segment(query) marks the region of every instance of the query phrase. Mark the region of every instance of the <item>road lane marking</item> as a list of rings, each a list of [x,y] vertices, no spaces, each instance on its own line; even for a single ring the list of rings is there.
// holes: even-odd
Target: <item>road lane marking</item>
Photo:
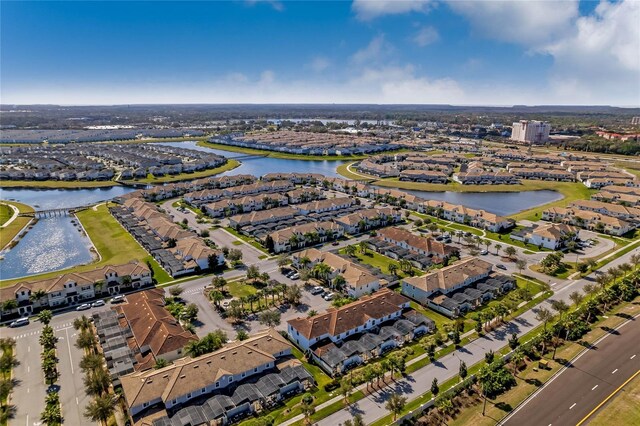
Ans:
[[[577,403],[573,403],[569,408],[570,410],[575,407]]]
[[[74,374],[73,362],[72,357],[70,345],[70,340],[68,336],[68,331],[66,328],[65,331],[67,338],[68,349],[70,360],[71,369],[71,373]]]
[[[26,420],[26,426],[29,426],[29,416],[27,413]]]
[[[28,346],[28,352],[30,352],[30,346]]]
[[[78,397],[75,398],[76,402],[76,405],[79,405]]]
[[[27,366],[27,371],[29,374],[30,370],[30,366]]]
[[[606,403],[617,393],[633,379],[640,374],[640,370],[638,370],[621,385],[608,396],[599,404],[588,414],[578,423],[577,422],[576,426],[580,426],[586,421],[597,411]]]
[[[619,369],[614,369],[616,370],[613,370],[611,374],[615,374],[618,370]]]
[[[591,390],[593,391],[594,390],[599,386],[597,385],[595,385]]]
[[[634,355],[630,357],[630,359],[634,359],[636,356],[636,354],[634,354]]]

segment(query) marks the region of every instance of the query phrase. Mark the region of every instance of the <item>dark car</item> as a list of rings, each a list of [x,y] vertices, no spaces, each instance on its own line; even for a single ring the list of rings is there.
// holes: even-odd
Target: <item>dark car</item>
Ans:
[[[502,264],[497,264],[496,267],[499,269],[504,270],[508,269]]]

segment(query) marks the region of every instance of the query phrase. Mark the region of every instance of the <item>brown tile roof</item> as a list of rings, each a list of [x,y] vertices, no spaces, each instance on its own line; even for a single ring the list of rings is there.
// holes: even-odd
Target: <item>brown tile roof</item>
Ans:
[[[137,406],[155,399],[160,398],[166,402],[190,392],[194,392],[214,383],[225,375],[236,375],[250,371],[269,362],[275,362],[276,355],[292,347],[276,330],[268,329],[244,341],[237,341],[226,345],[220,350],[194,358],[187,357],[177,360],[172,364],[161,369],[133,373],[120,378],[126,399],[130,407]]]
[[[132,294],[127,297],[127,303],[119,306],[114,310],[123,314],[132,332],[136,343],[139,348],[148,347],[155,357],[175,351],[183,347],[189,342],[199,340],[196,336],[183,328],[164,306],[164,290],[160,288],[149,290]]]
[[[383,289],[371,295],[363,297],[359,300],[343,306],[337,309],[333,309],[321,314],[308,318],[299,317],[288,321],[287,323],[308,339],[316,338],[325,334],[336,336],[347,331],[363,325],[370,319],[378,319],[392,314],[400,310],[400,306],[410,301],[406,298],[388,289]]]
[[[473,257],[469,257],[446,267],[432,271],[422,276],[405,278],[403,282],[428,292],[432,292],[438,290],[447,290],[462,283],[468,279],[474,277],[490,272],[492,269],[492,264],[481,259]]]

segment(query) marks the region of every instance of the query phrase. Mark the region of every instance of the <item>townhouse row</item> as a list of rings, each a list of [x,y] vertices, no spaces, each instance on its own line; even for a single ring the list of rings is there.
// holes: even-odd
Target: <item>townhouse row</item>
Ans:
[[[89,271],[63,274],[49,279],[21,281],[13,285],[0,288],[0,311],[3,317],[13,315],[26,316],[39,309],[69,306],[91,300],[97,297],[119,294],[121,292],[152,285],[153,281],[150,270],[146,264],[137,262],[118,265],[109,265]],[[12,300],[16,303],[6,303]]]
[[[492,271],[493,265],[481,259],[473,257],[468,257],[446,267],[431,271],[421,276],[403,278],[401,293],[427,307],[452,318],[458,317],[466,312],[473,310],[516,287],[515,279]]]
[[[178,276],[209,269],[214,269],[219,266],[224,265],[225,259],[222,251],[210,247],[198,236],[175,223],[165,214],[159,211],[156,205],[137,198],[129,198],[120,206],[110,208],[110,212],[121,224],[158,262],[171,276]]]
[[[389,351],[434,330],[436,325],[432,320],[410,308],[410,300],[388,289],[383,289],[339,308],[330,308],[324,313],[309,317],[298,317],[287,322],[287,331],[289,338],[330,375],[342,374],[352,368],[380,357]]]

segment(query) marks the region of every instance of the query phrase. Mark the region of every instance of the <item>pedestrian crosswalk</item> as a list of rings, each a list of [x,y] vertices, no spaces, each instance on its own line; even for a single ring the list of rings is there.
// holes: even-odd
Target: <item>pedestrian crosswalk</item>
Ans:
[[[39,330],[28,331],[13,337],[13,338],[17,340],[19,339],[28,338],[32,336],[36,336],[40,334],[41,333],[41,329],[37,329]],[[69,328],[73,326],[73,322],[69,322],[61,324],[60,324],[53,326],[54,331],[61,331]]]

